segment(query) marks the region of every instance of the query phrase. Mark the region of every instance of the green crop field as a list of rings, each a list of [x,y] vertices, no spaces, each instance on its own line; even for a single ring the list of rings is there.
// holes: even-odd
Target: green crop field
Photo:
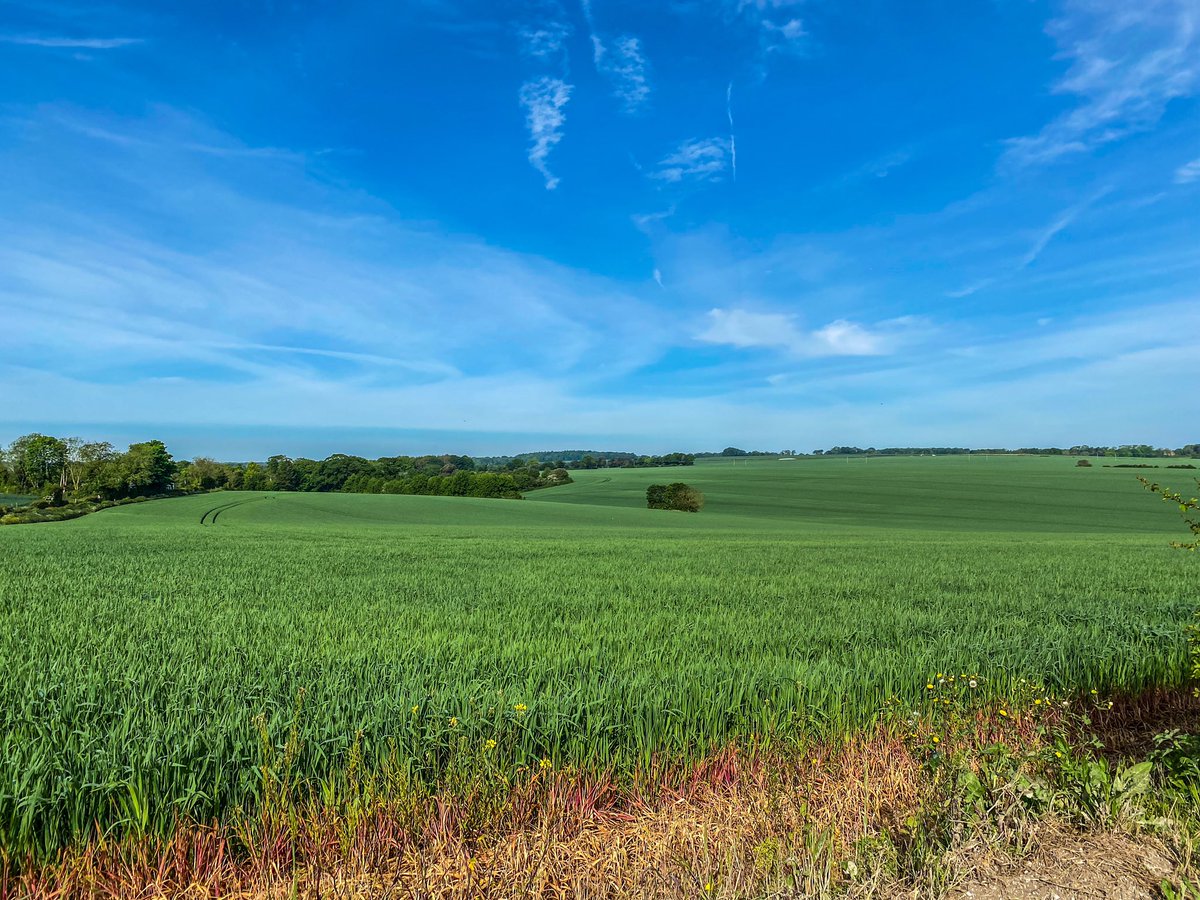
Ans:
[[[1075,469],[1072,458],[926,458],[705,460],[690,469],[578,471],[575,483],[512,501],[409,496],[223,493],[133,504],[61,524],[0,527],[0,848],[47,853],[92,826],[167,828],[176,812],[211,820],[260,798],[261,728],[278,748],[293,728],[299,740],[291,771],[315,789],[339,777],[353,754],[369,768],[389,760],[429,784],[458,771],[577,765],[629,773],[658,759],[683,759],[744,737],[784,743],[844,735],[876,719],[889,698],[919,704],[927,678],[938,670],[979,672],[983,691],[1001,694],[1015,678],[1038,679],[1061,694],[1179,684],[1186,670],[1185,625],[1200,593],[1196,560],[1167,546],[1182,530],[1172,510],[1138,486],[1132,469]],[[686,480],[707,494],[707,507],[697,515],[643,509],[648,483]],[[1139,473],[1187,488],[1195,473],[1163,469]]]

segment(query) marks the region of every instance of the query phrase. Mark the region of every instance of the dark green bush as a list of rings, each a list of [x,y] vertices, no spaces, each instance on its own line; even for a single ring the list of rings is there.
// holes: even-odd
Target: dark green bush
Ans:
[[[649,485],[646,494],[648,508],[655,509],[666,509],[693,512],[697,512],[704,506],[704,496],[702,492],[686,483],[678,482],[667,485]]]

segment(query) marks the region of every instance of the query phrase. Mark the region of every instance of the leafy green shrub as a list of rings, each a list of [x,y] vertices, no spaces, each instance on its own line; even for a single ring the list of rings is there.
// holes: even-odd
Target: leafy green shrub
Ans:
[[[678,510],[692,512],[698,512],[704,506],[704,496],[701,491],[685,483],[677,482],[667,486],[667,498],[668,508]]]
[[[1180,513],[1194,538],[1191,542],[1172,542],[1172,547],[1193,551],[1200,547],[1200,498],[1194,497],[1187,497],[1180,492],[1138,476],[1138,480],[1149,491],[1159,494],[1164,502],[1177,505]],[[1200,479],[1196,483],[1200,489]]]
[[[678,482],[667,485],[654,484],[647,487],[646,495],[648,508],[676,510],[692,512],[697,512],[704,506],[704,496],[702,492],[686,483]]]

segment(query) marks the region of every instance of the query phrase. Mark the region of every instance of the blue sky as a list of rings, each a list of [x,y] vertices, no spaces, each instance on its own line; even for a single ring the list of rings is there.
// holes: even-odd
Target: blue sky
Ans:
[[[832,0],[412,0],[408,2],[139,4],[0,1],[0,440],[34,428],[125,441],[161,435],[181,453],[245,458],[270,453],[500,452],[582,445],[655,451],[741,446],[808,449],[838,444],[1008,446],[1143,441],[1172,446],[1196,440],[1200,409],[1195,377],[1200,310],[1200,1],[839,3]]]

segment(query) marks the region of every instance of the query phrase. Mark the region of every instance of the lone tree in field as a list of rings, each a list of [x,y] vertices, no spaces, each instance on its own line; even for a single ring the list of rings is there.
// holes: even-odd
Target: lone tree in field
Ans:
[[[652,509],[664,509],[697,512],[704,506],[704,496],[702,492],[686,483],[678,482],[667,485],[655,484],[648,487],[646,492],[647,506]]]

